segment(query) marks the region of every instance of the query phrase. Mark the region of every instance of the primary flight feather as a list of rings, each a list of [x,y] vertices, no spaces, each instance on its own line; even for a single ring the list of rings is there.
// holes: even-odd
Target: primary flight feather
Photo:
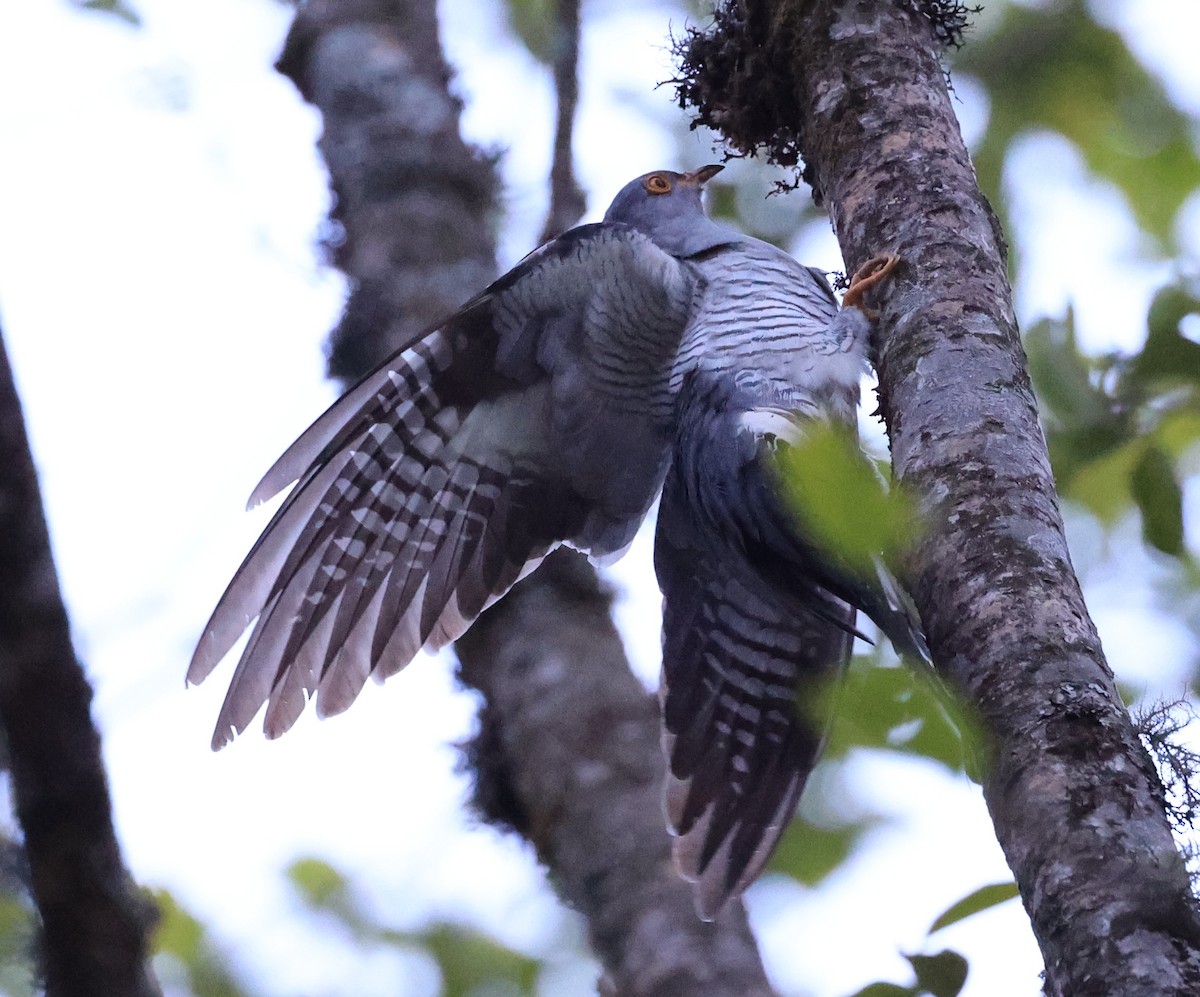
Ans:
[[[752,881],[778,842],[820,751],[826,721],[799,707],[849,660],[857,609],[866,612],[904,653],[926,654],[912,606],[883,567],[874,581],[856,577],[806,537],[781,493],[774,457],[816,419],[853,429],[870,322],[859,306],[840,308],[823,275],[768,244],[713,222],[702,209],[701,188],[721,167],[710,166],[685,174],[657,170],[625,185],[600,223],[578,227],[541,247],[440,325],[390,358],[334,404],[279,459],[252,494],[253,504],[295,485],[231,581],[205,630],[187,675],[201,682],[253,623],[218,720],[215,749],[246,728],[264,703],[267,736],[283,734],[313,696],[322,717],[347,709],[370,675],[381,679],[403,668],[419,651],[447,644],[562,542],[598,557],[623,552],[660,492],[654,563],[664,598],[662,698],[669,766],[667,802],[678,866],[697,886],[697,908],[707,917]],[[896,258],[885,258],[846,296],[848,301],[889,270]]]

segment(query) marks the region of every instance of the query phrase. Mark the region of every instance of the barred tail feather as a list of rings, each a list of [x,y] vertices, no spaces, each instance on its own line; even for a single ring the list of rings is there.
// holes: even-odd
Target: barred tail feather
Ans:
[[[753,840],[743,841],[732,835],[724,837],[714,852],[708,853],[706,848],[713,839],[708,818],[686,835],[676,839],[673,849],[674,862],[681,875],[695,883],[695,907],[700,919],[713,920],[728,900],[741,894],[756,880],[769,860],[793,816],[806,782],[806,777],[796,776],[779,796],[777,807],[768,820],[757,822]]]
[[[740,893],[759,873],[778,843],[819,755],[826,725],[820,714],[818,697],[848,659],[852,644],[853,610],[830,597],[816,611],[800,598],[772,587],[730,549],[716,549],[699,531],[692,513],[679,505],[683,489],[672,474],[661,502],[654,561],[664,595],[662,699],[669,773],[664,806],[676,838],[672,852],[681,874],[696,883],[695,901],[701,917],[712,919],[726,901]]]

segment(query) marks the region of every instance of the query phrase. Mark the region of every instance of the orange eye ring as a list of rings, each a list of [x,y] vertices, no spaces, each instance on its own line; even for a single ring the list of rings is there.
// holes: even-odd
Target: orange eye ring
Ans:
[[[672,184],[670,180],[661,174],[653,174],[646,178],[644,185],[646,191],[653,195],[659,195],[669,193],[672,189]]]

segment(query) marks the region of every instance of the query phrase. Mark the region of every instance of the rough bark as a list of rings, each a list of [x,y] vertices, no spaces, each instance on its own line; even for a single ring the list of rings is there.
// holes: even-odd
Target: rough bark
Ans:
[[[434,4],[401,0],[312,0],[300,8],[277,66],[324,115],[324,132],[319,145],[329,170],[334,198],[330,243],[335,264],[352,279],[351,296],[328,348],[330,376],[351,382],[464,302],[495,276],[494,242],[490,229],[497,181],[489,158],[461,141],[458,130],[461,102],[447,89],[451,74],[440,49]]]
[[[485,818],[518,830],[533,842],[563,900],[584,914],[597,952],[617,995],[771,994],[741,907],[709,926],[696,919],[688,888],[669,864],[669,842],[659,801],[663,772],[657,708],[633,677],[608,617],[609,601],[588,563],[562,551],[489,612],[458,645],[463,679],[486,695],[479,738],[466,748],[477,780],[477,806]],[[335,216],[344,233],[335,259],[354,283],[347,312],[333,338],[329,373],[346,381],[355,379],[397,347],[485,285],[494,273],[491,164],[463,144],[458,134],[458,103],[446,89],[450,74],[439,51],[435,7],[420,0],[312,0],[300,9],[278,66],[323,113],[325,132],[321,142],[338,200]],[[558,187],[574,187],[569,154],[570,112],[562,110],[555,161]],[[561,194],[547,226],[570,225],[572,207]],[[445,183],[447,163],[468,179]],[[574,53],[568,50],[561,60],[574,73]],[[573,82],[559,92],[573,103]]]
[[[730,21],[741,34],[708,41],[714,53],[752,42],[773,87],[785,86],[778,106],[796,109],[788,127],[817,197],[828,206],[849,271],[879,251],[898,252],[906,266],[878,295],[877,365],[895,472],[924,505],[927,531],[911,556],[911,582],[938,666],[976,705],[994,742],[984,790],[999,840],[1013,869],[1046,962],[1047,991],[1071,996],[1200,994],[1200,939],[1195,902],[1164,811],[1162,787],[1120,700],[1073,572],[1006,279],[1003,237],[976,180],[952,110],[926,5],[884,0],[817,0],[775,4],[748,1]],[[720,112],[736,119],[740,108],[724,106]]]
[[[148,936],[154,917],[153,905],[136,891],[127,873],[113,829],[110,800],[97,731],[90,716],[91,689],[75,654],[53,561],[36,473],[6,352],[0,340],[0,721],[6,741],[17,815],[23,831],[32,893],[41,921],[40,957],[48,997],[148,997],[161,993],[147,970]]]

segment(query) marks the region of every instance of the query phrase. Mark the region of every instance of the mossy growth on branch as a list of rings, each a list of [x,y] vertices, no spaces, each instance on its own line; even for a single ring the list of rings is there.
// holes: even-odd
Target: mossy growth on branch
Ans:
[[[682,36],[673,39],[673,54],[680,73],[673,81],[680,109],[694,111],[691,128],[706,126],[722,133],[732,157],[762,155],[768,162],[784,167],[797,168],[804,157],[803,118],[791,62],[795,46],[788,42],[792,31],[801,30],[812,0],[791,0],[783,4],[769,4],[761,0],[723,0],[716,5],[708,28],[688,27]],[[935,44],[942,50],[961,46],[970,16],[979,10],[958,0],[891,0],[927,21]]]

